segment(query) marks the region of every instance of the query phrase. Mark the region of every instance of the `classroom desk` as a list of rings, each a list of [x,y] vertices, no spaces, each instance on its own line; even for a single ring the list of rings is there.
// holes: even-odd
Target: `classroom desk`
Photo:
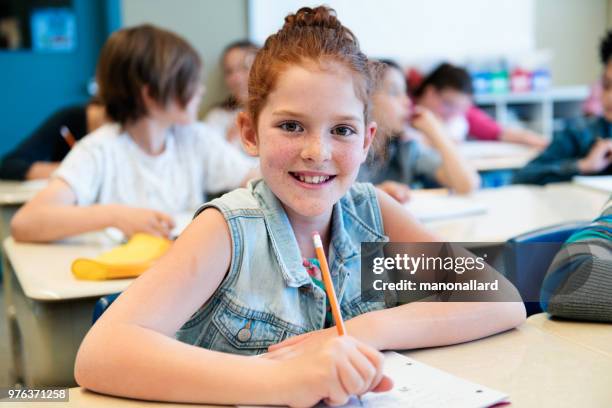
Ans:
[[[540,228],[570,221],[590,221],[599,215],[609,195],[600,191],[583,188],[571,183],[558,183],[545,186],[512,185],[491,189],[483,189],[467,196],[470,201],[487,209],[484,213],[448,219],[432,220],[424,223],[429,229],[439,234],[443,239],[452,242],[502,243],[515,236]],[[428,200],[434,205],[440,206],[446,197],[414,191],[410,200]]]
[[[71,262],[78,257],[92,258],[118,245],[117,236],[106,231],[86,234],[49,244],[31,244],[15,242],[12,237],[6,238],[3,244],[5,258],[4,286],[8,328],[12,354],[9,370],[9,377],[13,382],[20,381],[29,386],[74,385],[73,370],[75,356],[82,339],[91,326],[92,313],[96,302],[102,296],[125,290],[133,279],[123,279],[103,281],[89,281],[77,280],[71,273]],[[179,234],[190,222],[193,211],[174,215],[176,226],[174,233]]]
[[[23,204],[33,197],[36,193],[44,188],[48,184],[48,180],[15,181],[0,180],[0,204]]]
[[[553,318],[546,313],[540,313],[531,316],[527,319],[527,323],[532,326],[589,349],[593,351],[601,353],[612,358],[612,323],[577,321]]]
[[[608,407],[612,406],[612,393],[609,388],[612,369],[612,357],[605,356],[525,323],[517,329],[483,339],[458,345],[405,352],[409,357],[469,380],[508,393],[513,407]],[[151,407],[184,407],[188,405],[155,403],[104,396],[74,387],[70,392],[70,401],[62,405],[68,407],[116,407],[120,408]],[[3,402],[3,407],[23,408],[37,406],[33,403],[13,403]]]
[[[10,237],[4,241],[5,265],[4,280],[5,302],[12,359],[9,375],[11,382],[19,381],[28,386],[74,385],[73,368],[75,356],[81,341],[91,325],[93,307],[101,296],[124,290],[132,280],[128,279],[98,282],[77,280],[72,276],[70,267],[72,260],[78,257],[93,257],[115,245],[104,233],[94,233],[53,244],[31,244],[17,243]]]
[[[516,169],[524,167],[527,163],[539,154],[540,150],[520,144],[492,141],[468,141],[458,144],[458,149],[461,155],[479,172],[486,171]]]
[[[20,206],[32,198],[35,194],[46,186],[48,182],[47,180],[37,180],[24,182],[0,180],[0,242],[10,235],[10,220]]]
[[[25,182],[0,180],[0,244],[4,239],[10,235],[10,221],[19,208],[39,191],[47,185],[48,181],[44,180],[27,181]],[[15,318],[15,311],[12,306],[3,307],[1,312],[6,314],[7,327],[4,331],[10,331]],[[2,254],[2,276],[7,276],[7,258],[0,247]],[[3,284],[5,299],[5,305],[9,305],[11,294],[6,290],[7,284]],[[12,373],[18,369],[10,364],[11,362],[6,362],[8,371]]]

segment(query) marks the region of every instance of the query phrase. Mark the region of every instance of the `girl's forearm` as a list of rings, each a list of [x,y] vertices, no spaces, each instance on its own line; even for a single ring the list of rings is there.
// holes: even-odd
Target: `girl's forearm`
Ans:
[[[146,400],[222,404],[236,404],[240,403],[281,405],[289,399],[285,394],[289,376],[282,370],[283,362],[263,358],[240,356],[216,352],[185,344],[148,329],[133,325],[125,324],[120,327],[96,327],[92,330],[103,330],[93,338],[88,335],[82,344],[77,356],[75,371],[75,377],[80,386],[102,393]]]
[[[525,319],[525,310],[522,302],[415,302],[392,308],[368,313],[357,317],[347,322],[347,330],[354,336],[380,350],[396,350],[449,345],[468,341],[484,337],[513,328],[521,324]]]
[[[16,214],[11,223],[11,232],[16,241],[31,242],[46,242],[61,239],[70,236],[92,231],[100,230],[113,225],[113,210],[111,205],[95,205],[86,207],[51,205],[39,205],[30,207],[25,207]]]

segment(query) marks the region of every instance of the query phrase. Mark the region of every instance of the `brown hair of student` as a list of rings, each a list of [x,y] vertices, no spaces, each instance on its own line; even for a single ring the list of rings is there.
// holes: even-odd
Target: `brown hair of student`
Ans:
[[[435,90],[440,91],[447,89],[455,90],[462,93],[469,95],[473,94],[472,80],[467,70],[463,68],[447,63],[443,63],[438,66],[429,74],[425,78],[413,93],[414,98],[419,98],[424,94],[427,87],[432,86]]]
[[[364,102],[364,111],[366,122],[370,119],[370,97],[374,86],[377,63],[369,60],[365,54],[361,52],[357,39],[351,31],[340,23],[333,9],[323,6],[314,8],[304,7],[293,14],[287,16],[283,27],[277,33],[270,36],[257,54],[250,71],[248,84],[249,96],[247,105],[248,111],[255,123],[269,93],[273,90],[279,74],[290,65],[310,62],[318,65],[321,70],[329,69],[328,63],[341,62],[354,76],[357,96]]]
[[[185,107],[196,91],[201,80],[202,62],[197,52],[186,40],[176,34],[149,24],[146,24],[120,30],[112,34],[102,48],[97,66],[97,80],[100,91],[100,98],[104,104],[108,118],[122,124],[138,120],[148,114],[142,96],[142,89],[146,86],[151,97],[163,107],[174,100]]]

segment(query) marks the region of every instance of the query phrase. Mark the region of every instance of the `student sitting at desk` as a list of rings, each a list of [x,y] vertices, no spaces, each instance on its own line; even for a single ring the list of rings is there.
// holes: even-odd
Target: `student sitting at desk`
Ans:
[[[248,97],[248,77],[249,71],[258,48],[255,44],[247,40],[243,40],[229,44],[223,52],[222,57],[223,73],[225,84],[231,95],[219,106],[215,107],[204,117],[204,122],[219,129],[229,142],[234,145],[242,151],[239,133],[236,124],[236,118],[238,114],[243,108]]]
[[[11,223],[13,237],[20,241],[50,241],[85,232],[112,227],[118,228],[128,237],[139,231],[167,237],[173,227],[173,221],[170,215],[192,210],[204,202],[206,192],[217,192],[238,187],[255,174],[252,163],[223,139],[212,134],[206,125],[194,123],[202,94],[200,58],[190,44],[173,33],[148,25],[118,31],[109,38],[101,51],[97,72],[100,94],[109,118],[116,122],[104,125],[80,141],[62,163],[49,185],[18,211]]]
[[[520,143],[539,148],[544,148],[548,144],[544,137],[526,129],[507,127],[502,127],[498,124],[484,112],[473,105],[472,97],[473,91],[472,80],[468,72],[464,69],[444,62],[426,76],[412,93],[414,102],[432,111],[442,120],[446,127],[446,131],[452,139],[458,142],[464,141],[468,136],[481,140],[497,140],[514,143]]]
[[[373,118],[378,124],[377,137],[368,159],[361,167],[358,180],[376,183],[378,187],[400,202],[406,202],[409,197],[409,186],[418,183],[429,185],[435,184],[450,188],[461,194],[475,190],[479,184],[479,176],[458,153],[452,141],[445,137],[443,126],[429,110],[419,107],[411,108],[401,68],[395,61],[384,60],[378,81],[372,97],[373,106],[372,110]],[[421,142],[425,137],[433,147]]]
[[[103,103],[97,98],[93,98],[89,103],[83,106],[72,106],[61,109],[52,115],[27,138],[20,143],[14,150],[8,153],[1,159],[0,170],[0,179],[20,180],[43,179],[49,178],[69,151],[74,143],[89,133],[95,130],[104,124],[106,120]]]
[[[284,26],[267,40],[256,56],[250,73],[248,111],[240,113],[238,123],[246,150],[260,157],[262,178],[206,204],[164,257],[137,279],[106,311],[83,340],[76,359],[75,378],[80,385],[98,392],[149,400],[241,404],[312,406],[322,400],[333,405],[345,404],[350,396],[391,389],[391,383],[383,374],[383,357],[379,350],[416,348],[467,341],[509,329],[525,321],[523,302],[411,303],[401,305],[361,298],[359,246],[364,241],[430,242],[438,239],[418,224],[400,204],[370,184],[353,183],[377,129],[368,114],[375,64],[360,51],[356,38],[327,7],[304,8],[286,17]],[[319,231],[339,296],[338,303],[346,318],[347,335],[338,336],[329,308],[333,306],[323,290],[312,234]],[[500,284],[517,300],[518,292],[500,275]]]
[[[566,242],[563,248],[555,258],[546,276],[542,286],[541,303],[542,309],[554,316],[574,319],[612,322],[612,198],[611,196],[601,215],[588,226],[574,233]]]
[[[604,70],[602,80],[603,89],[600,96],[603,108],[603,115],[570,120],[566,123],[565,128],[559,132],[555,132],[551,145],[539,156],[529,163],[515,175],[513,182],[527,184],[543,184],[570,180],[577,175],[599,175],[612,174],[612,45],[612,31],[609,31],[602,41],[600,47],[600,55]]]

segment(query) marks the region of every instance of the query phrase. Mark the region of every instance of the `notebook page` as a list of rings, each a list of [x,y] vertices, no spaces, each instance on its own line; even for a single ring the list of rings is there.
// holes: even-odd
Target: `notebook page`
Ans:
[[[507,399],[507,395],[503,393],[460,378],[397,353],[393,352],[385,352],[385,373],[394,380],[394,387],[391,391],[384,393],[370,393],[363,396],[360,403],[357,398],[352,398],[343,408],[394,408],[401,407],[436,408],[440,407],[461,408],[475,408],[488,407]],[[317,407],[326,407],[322,403]]]

